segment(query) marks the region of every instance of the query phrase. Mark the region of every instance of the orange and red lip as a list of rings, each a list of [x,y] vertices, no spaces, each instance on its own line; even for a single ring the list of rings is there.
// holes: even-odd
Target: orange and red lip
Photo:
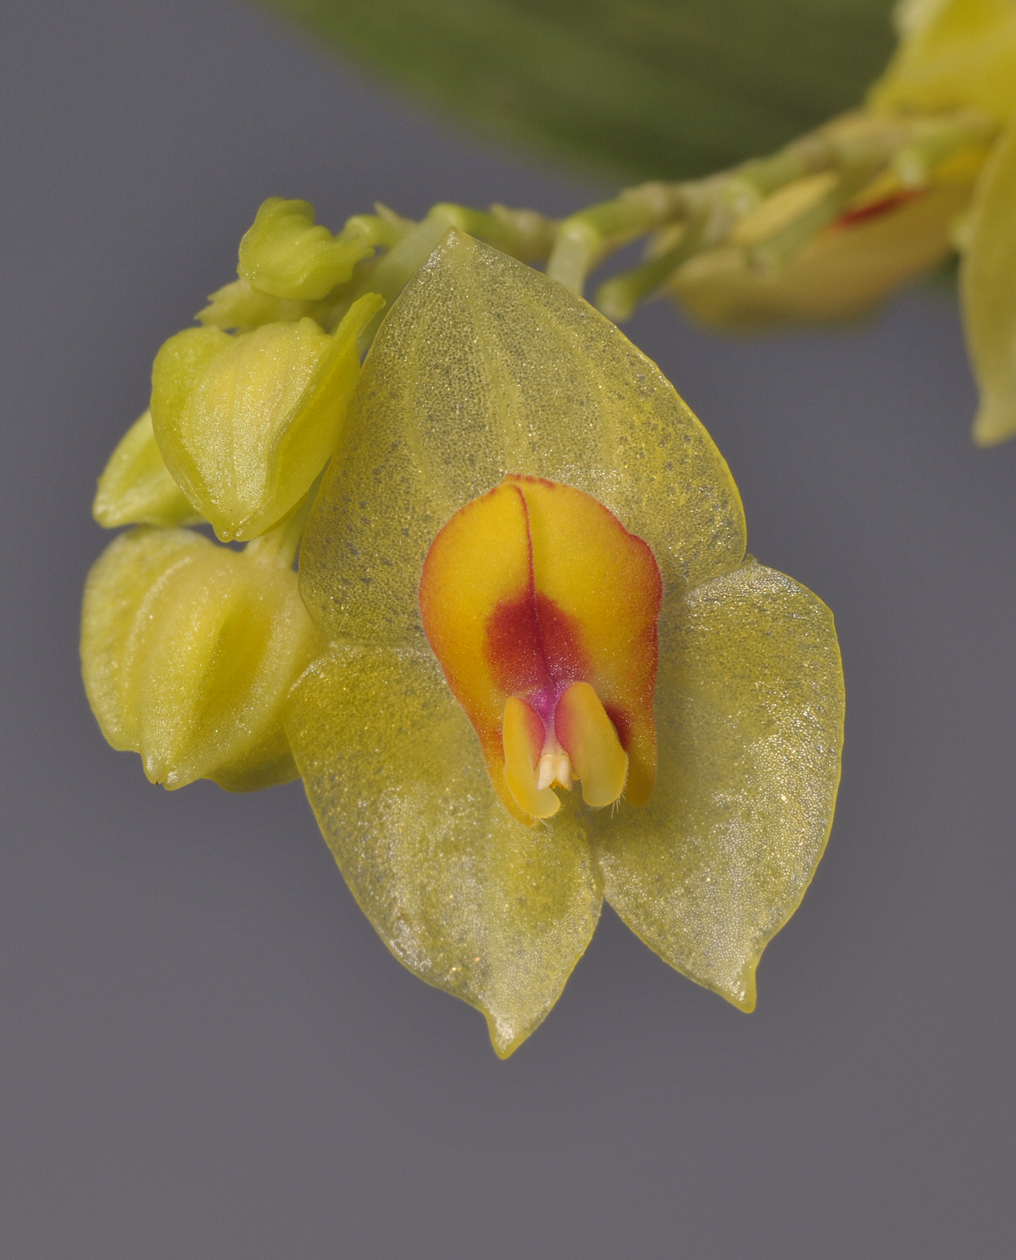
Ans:
[[[424,628],[452,691],[476,728],[495,789],[508,809],[526,822],[551,815],[559,806],[551,785],[567,786],[567,770],[543,782],[558,763],[580,779],[587,804],[608,804],[623,792],[633,806],[644,802],[651,792],[655,773],[653,698],[657,661],[657,620],[661,596],[660,574],[650,548],[592,496],[566,485],[511,473],[491,491],[461,508],[437,534],[424,564],[418,597]]]

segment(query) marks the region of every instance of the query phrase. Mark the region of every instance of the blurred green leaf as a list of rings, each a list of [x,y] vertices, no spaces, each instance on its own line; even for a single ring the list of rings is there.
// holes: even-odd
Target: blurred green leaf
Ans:
[[[319,41],[379,73],[460,123],[577,166],[628,180],[697,176],[774,148],[856,102],[885,64],[893,45],[890,15],[894,0],[254,0],[311,32]]]

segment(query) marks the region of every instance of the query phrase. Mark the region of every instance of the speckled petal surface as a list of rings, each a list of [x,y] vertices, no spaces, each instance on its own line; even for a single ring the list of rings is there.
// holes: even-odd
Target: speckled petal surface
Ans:
[[[589,823],[603,869],[605,897],[628,925],[672,966],[747,1011],[755,1006],[755,969],[765,945],[797,908],[821,856],[831,823],[838,781],[843,717],[843,682],[832,615],[819,599],[791,579],[748,558],[744,565],[685,594],[666,598],[661,614],[656,706],[658,769],[656,788],[647,806],[594,815]]]
[[[452,230],[389,312],[368,356],[340,444],[312,513],[301,555],[301,593],[327,637],[391,643],[424,641],[416,599],[423,562],[432,541],[454,512],[514,472],[543,477],[590,493],[653,550],[666,590],[693,585],[738,566],[744,554],[745,534],[740,500],[728,469],[711,439],[662,374],[613,324],[566,288],[496,251]]]
[[[556,1000],[593,933],[601,908],[601,884],[583,827],[567,805],[549,827],[530,827],[512,818],[495,796],[474,729],[449,689],[431,651],[335,644],[305,672],[290,697],[286,725],[311,804],[325,837],[355,897],[393,954],[416,975],[474,1005],[485,1015],[495,1050],[504,1058],[539,1025]]]

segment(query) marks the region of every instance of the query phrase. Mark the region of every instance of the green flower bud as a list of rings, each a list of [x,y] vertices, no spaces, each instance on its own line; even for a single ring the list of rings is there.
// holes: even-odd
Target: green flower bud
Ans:
[[[93,510],[94,519],[106,529],[130,524],[169,526],[196,524],[202,520],[168,470],[155,440],[150,411],[146,411],[130,428],[116,447],[99,480]]]
[[[298,594],[296,573],[286,565],[292,555],[267,548],[241,553],[217,546],[199,534],[184,530],[140,528],[121,535],[105,550],[91,570],[85,588],[81,649],[85,686],[94,713],[107,740],[117,749],[139,752],[148,779],[174,790],[204,776],[233,791],[257,790],[297,776],[279,714],[292,683],[324,645]]]
[[[272,197],[263,202],[251,227],[240,243],[238,274],[257,289],[283,299],[321,299],[337,286],[348,281],[357,262],[372,255],[377,241],[356,222],[336,237],[326,227],[314,224],[314,208],[309,202]]]
[[[354,303],[333,335],[326,333],[308,316],[295,323],[274,322],[234,337],[215,327],[188,329],[169,339],[159,351],[153,368],[152,417],[156,439],[171,474],[224,541],[255,538],[279,522],[305,494],[335,448],[352,391],[359,376],[358,335],[384,303],[377,295],[367,294]]]

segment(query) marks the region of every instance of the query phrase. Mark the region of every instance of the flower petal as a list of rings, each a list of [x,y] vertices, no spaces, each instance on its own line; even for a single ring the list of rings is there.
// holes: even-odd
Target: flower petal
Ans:
[[[339,449],[311,515],[301,554],[301,591],[315,619],[329,637],[388,643],[423,642],[416,595],[425,556],[436,534],[455,512],[512,473],[543,477],[590,493],[653,550],[666,590],[696,584],[739,565],[744,551],[744,516],[730,473],[708,435],[655,365],[592,307],[549,278],[452,229],[393,306],[367,358]]]
[[[980,405],[974,424],[973,437],[981,445],[993,445],[1016,435],[1016,118],[997,144],[979,183],[971,218],[969,243],[961,268],[961,288],[967,338],[974,372],[980,391]]]
[[[515,813],[521,800],[504,779],[507,731],[502,731],[507,697],[557,688],[552,700],[545,696],[550,716],[563,688],[580,679],[594,687],[600,716],[620,730],[624,749],[633,758],[629,797],[639,804],[651,791],[655,767],[652,703],[657,654],[656,625],[660,601],[660,574],[650,549],[591,496],[572,487],[537,478],[509,475],[495,489],[463,506],[441,529],[426,555],[418,598],[425,631],[453,692],[477,730],[494,784],[507,808]],[[544,809],[531,811],[537,818],[550,816]],[[629,758],[617,748],[626,768]]]
[[[475,727],[496,784],[503,778],[502,724],[507,694],[521,692],[546,681],[536,672],[544,668],[539,639],[525,501],[511,485],[503,483],[457,512],[439,533],[428,554],[420,587],[420,606],[431,645],[443,667],[448,683]],[[505,634],[492,644],[489,627],[499,608],[517,611]],[[506,807],[513,807],[507,788],[503,789]]]
[[[590,684],[581,681],[573,684],[563,694],[557,708],[555,722],[558,738],[569,756],[576,777],[581,781],[583,800],[592,808],[602,808],[618,800],[625,786],[629,769],[629,759],[622,747],[617,734],[596,692]]]
[[[494,793],[474,730],[449,690],[436,659],[425,645],[421,651],[335,644],[307,670],[290,695],[285,721],[309,798],[327,842],[360,905],[395,956],[416,975],[474,1005],[485,1015],[496,1052],[505,1058],[537,1027],[555,1002],[596,926],[601,904],[601,887],[584,829],[569,809],[561,809],[550,831],[521,824],[508,814]]]
[[[604,874],[604,895],[626,923],[671,965],[748,1012],[755,1006],[755,969],[765,945],[797,907],[820,859],[830,828],[838,781],[843,715],[843,682],[832,616],[820,600],[792,580],[749,559],[741,568],[664,602],[660,623],[660,656],[656,700],[658,778],[652,798],[642,809],[594,817],[589,824]]]
[[[525,701],[515,696],[510,696],[505,703],[503,729],[504,777],[508,791],[504,796],[500,794],[502,801],[511,812],[515,814],[515,807],[521,807],[527,817],[520,818],[524,822],[531,818],[546,819],[558,813],[562,802],[550,786],[540,787],[538,767],[544,743],[545,728],[542,719]],[[491,776],[496,790],[498,782]]]

